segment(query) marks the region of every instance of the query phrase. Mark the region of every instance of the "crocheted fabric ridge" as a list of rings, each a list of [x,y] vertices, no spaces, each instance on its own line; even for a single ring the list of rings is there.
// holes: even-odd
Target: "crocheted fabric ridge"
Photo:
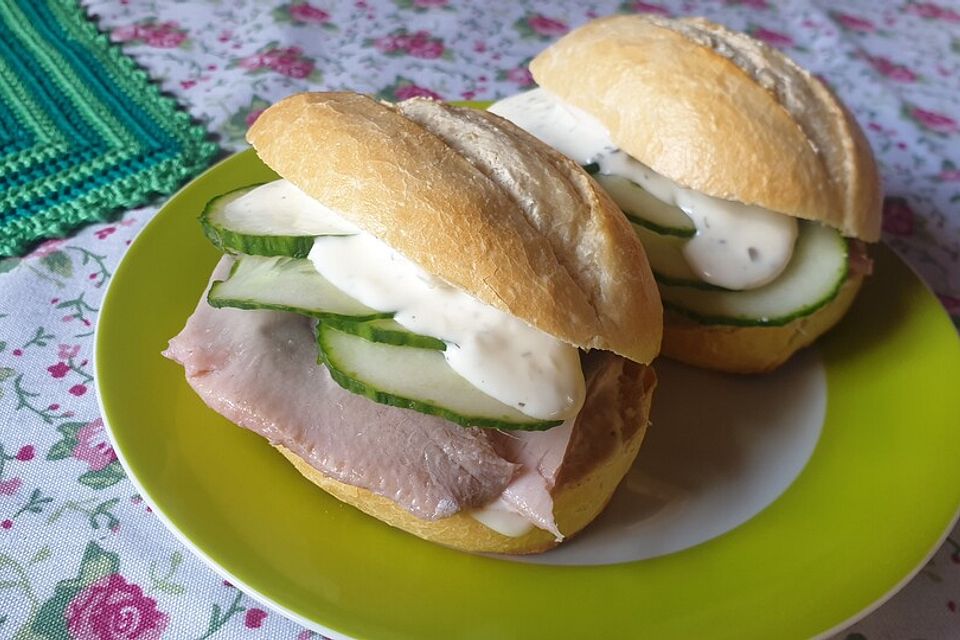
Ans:
[[[5,0],[0,3],[0,256],[20,255],[41,239],[64,236],[81,225],[103,220],[121,210],[143,205],[153,196],[170,194],[184,181],[207,166],[218,149],[208,136],[172,98],[164,96],[148,76],[98,29],[75,0]]]

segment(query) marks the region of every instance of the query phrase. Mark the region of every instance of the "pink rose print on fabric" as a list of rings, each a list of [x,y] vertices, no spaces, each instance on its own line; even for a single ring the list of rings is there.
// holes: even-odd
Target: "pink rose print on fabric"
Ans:
[[[114,461],[118,459],[106,436],[101,418],[97,418],[80,429],[76,434],[77,442],[72,451],[72,457],[88,464],[90,471],[100,471]]]
[[[403,76],[397,76],[393,84],[385,87],[376,93],[377,97],[383,100],[394,102],[398,102],[409,98],[422,97],[438,100],[442,100],[443,96],[427,88],[417,84],[410,79]]]
[[[958,122],[951,117],[944,114],[928,110],[918,107],[910,107],[907,112],[908,116],[925,129],[942,134],[952,134],[956,132],[960,129]]]
[[[753,27],[748,29],[748,33],[755,38],[764,42],[774,47],[781,48],[788,48],[794,46],[794,41],[789,35],[762,27]]]
[[[905,199],[897,197],[893,197],[885,199],[883,210],[883,222],[882,227],[884,231],[892,234],[904,236],[912,235],[914,228],[914,223],[915,215],[909,204]]]
[[[251,608],[246,611],[244,619],[244,625],[248,628],[255,629],[260,628],[264,620],[268,615],[266,611],[258,608]]]
[[[304,56],[301,49],[297,46],[282,48],[270,45],[253,55],[235,61],[230,65],[240,67],[254,73],[270,70],[295,79],[304,79],[315,75],[315,63],[311,58]]]
[[[56,379],[60,379],[65,377],[70,371],[70,367],[66,363],[62,362],[58,362],[57,364],[47,367],[47,370],[52,377]]]
[[[376,49],[382,53],[391,54],[404,51],[406,46],[407,39],[405,35],[389,35],[373,40],[373,44]]]
[[[29,461],[33,459],[35,455],[35,449],[33,445],[25,445],[19,449],[15,456],[16,461],[25,462]]]
[[[110,38],[116,42],[124,42],[143,43],[149,46],[157,48],[176,48],[185,44],[187,40],[186,30],[180,28],[178,22],[170,21],[159,23],[149,20],[132,25],[118,27],[112,30]]]
[[[831,17],[843,28],[850,31],[867,33],[875,31],[875,25],[868,19],[853,15],[839,12],[830,12]]]
[[[22,479],[18,477],[14,477],[1,481],[0,482],[0,495],[7,496],[15,494],[22,486]]]
[[[639,13],[647,13],[668,16],[671,14],[670,10],[660,5],[641,1],[625,2],[621,6],[621,11]]]
[[[77,356],[80,350],[80,345],[76,345],[58,344],[58,358],[62,360],[68,360]]]
[[[564,34],[569,30],[569,26],[565,22],[545,16],[541,14],[533,13],[521,18],[514,23],[514,26],[523,38],[537,38],[541,40],[549,40],[560,36]]]
[[[928,19],[935,20],[939,20],[952,23],[960,23],[960,13],[954,9],[940,6],[940,5],[928,2],[917,2],[908,4],[906,10],[909,13]]]
[[[446,49],[442,39],[433,36],[427,31],[422,30],[411,33],[403,29],[392,32],[386,36],[366,42],[373,45],[379,52],[392,56],[409,55],[416,58],[425,59],[436,59],[444,56]]]
[[[111,32],[111,39],[116,42],[127,42],[132,41],[138,38],[141,32],[139,27],[135,25],[126,25],[124,26],[116,27]]]
[[[330,14],[323,10],[308,3],[302,3],[300,4],[292,4],[288,10],[290,15],[294,20],[306,23],[322,24],[330,21]]]
[[[395,93],[397,100],[404,100],[417,97],[424,97],[438,100],[442,99],[440,95],[430,90],[413,84],[398,87]]]
[[[865,56],[873,68],[882,75],[892,80],[909,83],[917,81],[918,77],[915,73],[905,66],[896,63],[887,58],[880,56]]]
[[[417,31],[410,40],[408,45],[407,50],[411,56],[423,59],[433,59],[441,57],[445,50],[444,45],[441,39],[431,37],[429,33],[425,31]]]
[[[70,638],[89,640],[159,640],[170,621],[166,614],[158,610],[154,599],[146,596],[140,586],[130,583],[121,575],[114,573],[104,577],[83,589],[69,604],[64,613]]]
[[[519,67],[505,71],[503,78],[522,87],[532,86],[535,83],[532,75],[528,68],[524,67]]]
[[[250,112],[245,116],[244,121],[247,127],[252,126],[259,117],[266,109],[259,109]]]
[[[557,36],[565,34],[570,28],[564,22],[546,17],[540,14],[536,14],[529,17],[527,22],[533,31],[542,36]]]

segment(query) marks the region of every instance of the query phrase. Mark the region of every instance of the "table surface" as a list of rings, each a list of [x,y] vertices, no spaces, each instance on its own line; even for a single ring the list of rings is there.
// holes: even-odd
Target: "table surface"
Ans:
[[[452,100],[494,99],[527,88],[532,81],[525,67],[531,56],[572,27],[596,16],[631,11],[707,16],[777,46],[828,82],[857,116],[880,159],[886,190],[884,237],[928,283],[960,325],[960,34],[960,5],[908,1],[775,2],[771,0],[620,2],[579,1],[469,2],[414,0],[336,2],[206,1],[91,0],[83,3],[105,31],[217,136],[224,151],[242,150],[244,130],[272,100],[305,89],[350,89],[394,100],[422,94]],[[313,635],[225,583],[163,528],[127,480],[104,433],[95,398],[91,362],[94,329],[102,295],[126,247],[157,210],[159,202],[60,240],[48,241],[24,258],[0,262],[0,637],[35,637],[24,626],[56,611],[70,637],[135,638],[307,638]],[[960,636],[960,534],[955,530],[922,571],[886,604],[836,638],[947,638]],[[96,551],[96,559],[114,563],[114,575],[64,608],[55,606],[60,589]],[[111,602],[135,613],[124,635],[95,635],[93,619]]]

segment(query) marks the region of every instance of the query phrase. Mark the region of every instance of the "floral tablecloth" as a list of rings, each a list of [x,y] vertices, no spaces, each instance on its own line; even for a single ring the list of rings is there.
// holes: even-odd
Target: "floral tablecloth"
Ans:
[[[103,29],[216,135],[225,150],[242,149],[244,131],[268,103],[294,91],[322,88],[359,90],[393,100],[424,94],[452,100],[498,98],[531,85],[525,65],[537,51],[575,25],[615,11],[705,15],[779,47],[827,80],[860,119],[880,159],[886,184],[885,238],[928,282],[959,324],[960,314],[960,6],[903,0],[786,1],[767,0],[622,2],[588,0],[503,2],[431,0],[285,2],[261,0],[207,1],[90,0],[84,4]],[[114,223],[92,226],[67,239],[48,241],[24,258],[0,260],[0,638],[79,638],[152,640],[158,638],[307,638],[314,635],[241,593],[190,554],[164,529],[129,483],[106,437],[97,407],[91,372],[93,333],[103,293],[126,247],[158,207],[128,211]],[[837,638],[960,638],[960,534],[955,531],[924,569],[888,603]]]

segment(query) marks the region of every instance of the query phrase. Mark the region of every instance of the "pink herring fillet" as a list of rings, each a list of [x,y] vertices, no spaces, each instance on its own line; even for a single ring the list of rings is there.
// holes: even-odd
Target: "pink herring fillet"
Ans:
[[[549,491],[551,476],[555,469],[524,469],[516,457],[499,454],[493,440],[503,437],[492,431],[462,428],[440,418],[376,403],[342,389],[317,362],[311,320],[289,313],[211,308],[203,299],[181,333],[173,339],[164,355],[184,365],[188,382],[210,407],[234,423],[255,431],[274,443],[284,445],[326,475],[386,497],[422,519],[436,519],[490,503],[514,484],[530,486],[540,496]],[[555,531],[551,501],[533,500],[547,512],[524,514],[542,528]],[[526,452],[525,459],[552,458],[545,453]],[[214,276],[225,274],[222,262]]]

